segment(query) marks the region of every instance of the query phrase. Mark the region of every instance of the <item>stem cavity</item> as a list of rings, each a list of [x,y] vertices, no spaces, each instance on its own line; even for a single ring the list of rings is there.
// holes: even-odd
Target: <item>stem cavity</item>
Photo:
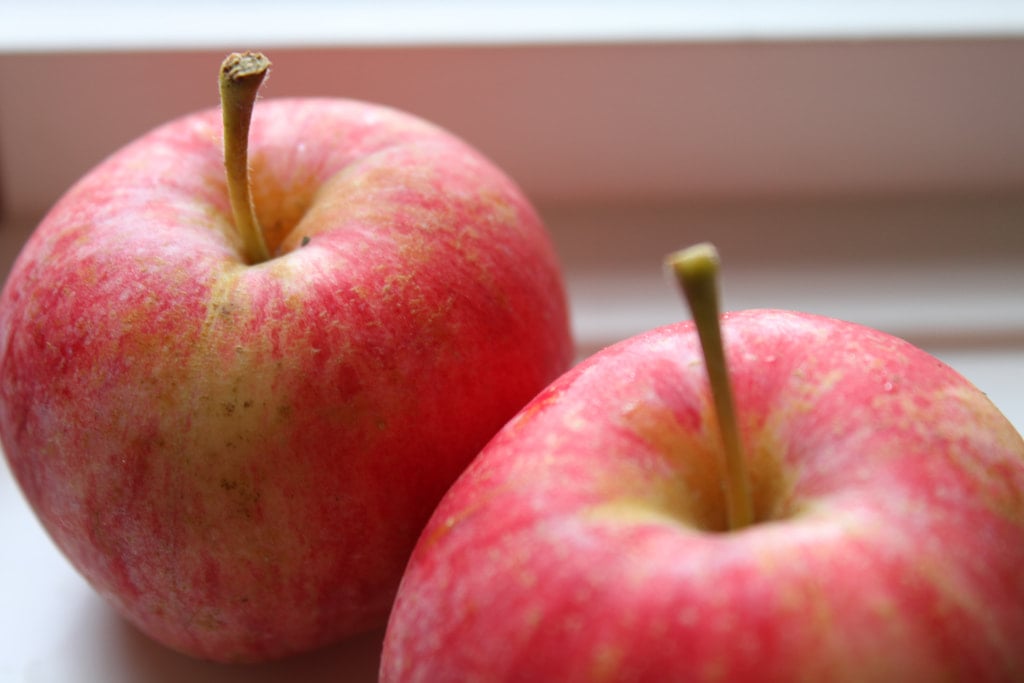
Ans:
[[[264,235],[257,219],[251,193],[248,162],[248,141],[251,118],[258,92],[270,66],[269,60],[260,53],[247,52],[230,54],[221,65],[219,84],[224,130],[224,159],[230,203],[236,228],[241,236],[247,262],[251,264],[261,263],[271,258]]]
[[[692,314],[700,340],[713,398],[724,454],[722,466],[729,530],[740,529],[753,523],[753,506],[750,482],[740,438],[734,399],[723,346],[719,308],[718,277],[720,262],[716,248],[707,242],[668,255],[666,260],[685,296]]]

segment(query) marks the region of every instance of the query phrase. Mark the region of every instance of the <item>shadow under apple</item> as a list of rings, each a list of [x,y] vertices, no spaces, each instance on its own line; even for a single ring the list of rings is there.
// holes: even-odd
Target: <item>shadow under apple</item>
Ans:
[[[63,660],[46,663],[39,681],[78,681],[82,683],[178,683],[184,680],[196,683],[290,683],[298,681],[313,683],[331,681],[374,682],[377,678],[383,630],[372,631],[319,650],[278,661],[259,664],[230,665],[194,659],[171,650],[150,639],[121,618],[99,595],[91,594],[80,607],[66,636],[74,642],[61,650],[76,655]]]

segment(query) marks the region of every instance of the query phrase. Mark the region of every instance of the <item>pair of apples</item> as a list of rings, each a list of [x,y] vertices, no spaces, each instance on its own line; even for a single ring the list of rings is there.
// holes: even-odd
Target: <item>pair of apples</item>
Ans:
[[[677,262],[699,324],[674,324],[625,340],[575,365],[559,263],[541,222],[514,182],[466,144],[421,119],[368,103],[319,98],[254,102],[268,63],[260,54],[231,55],[221,69],[222,107],[167,124],[118,152],[77,183],[48,214],[20,255],[0,297],[0,436],[13,473],[42,523],[68,559],[129,621],[169,648],[219,661],[260,661],[302,652],[388,622],[380,676],[387,681],[940,680],[1008,680],[1024,678],[1024,441],[981,391],[927,353],[873,329],[802,313],[766,310],[717,315],[711,253],[689,250]]]

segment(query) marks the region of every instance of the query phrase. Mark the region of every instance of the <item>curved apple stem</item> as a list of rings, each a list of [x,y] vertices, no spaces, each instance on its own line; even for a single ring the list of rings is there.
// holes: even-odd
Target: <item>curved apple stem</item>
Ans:
[[[723,346],[719,309],[718,276],[720,262],[717,250],[710,243],[702,243],[669,255],[666,260],[684,293],[692,313],[700,340],[711,389],[724,452],[723,474],[729,529],[734,530],[753,524],[753,507],[750,483],[739,434],[734,398]]]
[[[257,219],[251,194],[248,161],[248,139],[252,113],[259,89],[270,66],[269,60],[261,53],[232,53],[222,62],[219,83],[224,132],[224,157],[229,197],[236,228],[241,236],[246,257],[250,264],[260,263],[271,259],[264,235]]]

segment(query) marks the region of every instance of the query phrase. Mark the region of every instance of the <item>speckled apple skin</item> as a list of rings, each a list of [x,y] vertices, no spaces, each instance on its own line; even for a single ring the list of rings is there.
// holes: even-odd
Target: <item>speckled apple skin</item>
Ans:
[[[725,315],[724,337],[755,496],[756,525],[725,534],[725,506],[717,471],[718,435],[697,336],[689,322],[661,328],[606,349],[573,369],[544,391],[501,431],[450,490],[424,531],[402,582],[386,635],[381,674],[383,682],[524,681],[1024,681],[1024,441],[984,394],[940,361],[903,341],[864,327],[799,313],[760,310]]]
[[[428,123],[387,108],[341,100],[259,101],[251,129],[252,182],[257,208],[275,259],[253,266],[243,263],[229,208],[222,160],[220,112],[212,110],[169,123],[121,150],[81,180],[48,214],[18,258],[0,298],[0,437],[13,474],[48,532],[77,569],[128,619],[157,640],[194,656],[229,661],[270,659],[312,648],[384,623],[409,551],[442,493],[494,433],[536,393],[570,365],[572,354],[564,291],[556,256],[537,215],[512,181],[467,145]]]

